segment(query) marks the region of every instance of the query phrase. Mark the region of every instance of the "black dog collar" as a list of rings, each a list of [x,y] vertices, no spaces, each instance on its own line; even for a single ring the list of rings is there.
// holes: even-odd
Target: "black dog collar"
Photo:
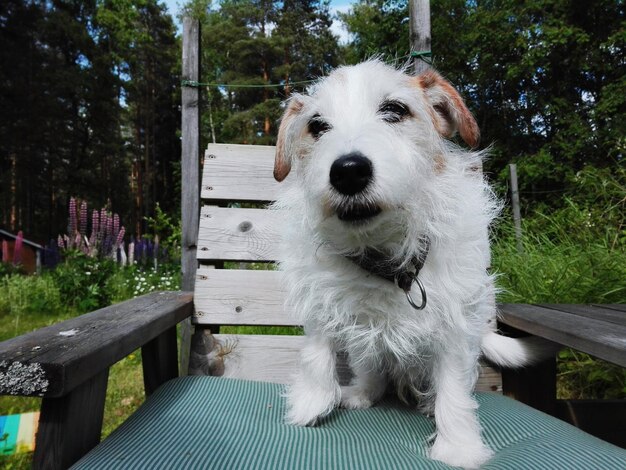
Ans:
[[[428,237],[424,238],[424,247],[417,255],[413,256],[410,262],[411,267],[401,267],[401,264],[395,261],[387,254],[375,248],[367,248],[359,255],[347,255],[346,258],[370,273],[394,283],[404,291],[410,304],[416,309],[421,310],[426,306],[427,299],[425,289],[418,276],[425,263],[430,247],[430,241]],[[421,304],[415,304],[410,294],[413,283],[417,284],[421,292],[422,300]]]

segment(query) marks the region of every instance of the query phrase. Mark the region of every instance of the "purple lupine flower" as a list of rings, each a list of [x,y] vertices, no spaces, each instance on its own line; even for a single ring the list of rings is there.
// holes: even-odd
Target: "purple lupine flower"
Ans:
[[[92,215],[92,231],[90,239],[90,245],[93,246],[95,245],[97,238],[97,234],[99,230],[99,214],[97,210],[93,210]]]
[[[106,211],[103,207],[100,211],[100,219],[99,230],[97,236],[97,242],[99,246],[103,241],[106,229],[107,220],[107,216]]]
[[[88,216],[87,205],[86,201],[81,202],[80,213],[80,231],[81,235],[86,236],[87,234],[87,220]]]
[[[20,230],[17,235],[14,246],[13,260],[13,264],[16,265],[21,264],[22,260],[22,256],[23,242],[24,238],[23,236],[23,232]]]
[[[60,235],[59,235],[57,240],[58,248],[62,250],[66,248],[65,246],[63,237]]]
[[[114,248],[116,249],[123,243],[123,239],[125,234],[125,228],[122,226],[118,233],[115,243]]]
[[[113,216],[112,236],[117,237],[117,236],[119,232],[120,222],[118,214],[114,213]]]
[[[2,262],[7,263],[9,262],[9,251],[8,242],[7,240],[3,240],[2,243]]]
[[[69,204],[69,222],[68,233],[72,239],[74,238],[77,230],[77,219],[76,200],[71,196]]]

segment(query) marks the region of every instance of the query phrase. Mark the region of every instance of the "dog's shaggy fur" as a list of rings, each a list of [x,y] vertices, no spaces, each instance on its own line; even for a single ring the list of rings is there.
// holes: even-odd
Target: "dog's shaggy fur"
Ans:
[[[493,278],[489,273],[488,227],[500,208],[480,170],[482,153],[467,151],[447,140],[457,132],[472,148],[478,144],[479,132],[474,119],[453,87],[433,70],[415,78],[375,60],[354,66],[339,68],[302,95],[291,97],[279,129],[275,170],[276,180],[285,180],[283,192],[276,205],[287,213],[282,268],[288,289],[288,303],[304,326],[307,337],[301,356],[301,368],[287,392],[289,424],[311,425],[340,405],[347,408],[367,408],[383,396],[388,379],[396,383],[397,389],[418,399],[422,411],[435,417],[437,432],[429,455],[448,464],[474,468],[488,460],[492,452],[482,441],[472,391],[478,376],[478,361],[481,354],[498,363],[511,366],[522,365],[535,353],[525,344],[496,334]],[[388,253],[393,263],[405,265],[423,249],[427,238],[431,246],[419,277],[428,295],[427,307],[420,312],[410,306],[403,291],[393,283],[369,273],[347,258],[372,248]],[[341,194],[329,181],[330,166],[340,157],[358,152],[371,161],[373,174],[366,188],[352,195]],[[350,386],[340,388],[335,369],[336,351],[347,351],[355,378]],[[419,303],[419,291],[414,287],[411,292]]]

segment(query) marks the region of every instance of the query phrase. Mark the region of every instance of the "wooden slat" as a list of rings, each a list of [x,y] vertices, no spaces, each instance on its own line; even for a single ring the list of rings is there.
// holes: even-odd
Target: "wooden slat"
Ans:
[[[539,304],[543,307],[568,313],[584,317],[603,321],[619,325],[626,326],[626,312],[621,312],[599,306],[571,304]]]
[[[285,384],[290,382],[298,366],[298,354],[303,345],[304,337],[300,336],[266,335],[214,335],[220,343],[218,353],[224,361],[224,377],[230,377]],[[483,365],[476,388],[479,391],[501,391],[501,381],[499,372],[488,366]],[[350,374],[344,359],[340,354],[338,361],[338,371],[341,384],[347,384]]]
[[[297,370],[298,353],[303,344],[304,337],[281,335],[214,335],[220,344],[217,352],[224,362],[224,376],[252,380],[276,383],[288,383],[291,377]]]
[[[563,345],[571,347],[617,364],[626,367],[626,327],[598,320],[591,319],[534,305],[520,304],[500,304],[501,322],[531,334],[542,337]]]
[[[480,373],[474,390],[483,392],[485,391],[502,393],[502,376],[500,371],[486,364],[481,363]]]
[[[281,215],[280,211],[261,209],[223,208],[213,206],[204,206],[201,211],[197,258],[203,260],[271,261],[277,259],[279,247],[279,239],[278,228],[281,223]]]
[[[236,270],[226,270],[206,269],[200,268],[197,273],[195,292],[195,303],[194,324],[242,325],[271,325],[278,326],[285,325],[294,326],[298,325],[286,311],[284,306],[285,298],[284,286],[280,281],[282,273],[274,271]]]
[[[275,201],[280,184],[273,178],[273,171],[275,147],[269,146],[238,145],[232,144],[210,144],[206,149],[204,168],[201,187],[201,197],[205,199],[222,201],[227,200],[252,201]]]

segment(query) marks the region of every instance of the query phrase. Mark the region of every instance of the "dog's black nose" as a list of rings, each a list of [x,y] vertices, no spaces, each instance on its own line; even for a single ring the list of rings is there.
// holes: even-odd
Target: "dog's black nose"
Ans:
[[[330,170],[330,181],[333,187],[342,194],[347,195],[353,195],[362,191],[366,188],[373,176],[372,164],[369,159],[359,152],[354,152],[343,156],[334,161]]]

